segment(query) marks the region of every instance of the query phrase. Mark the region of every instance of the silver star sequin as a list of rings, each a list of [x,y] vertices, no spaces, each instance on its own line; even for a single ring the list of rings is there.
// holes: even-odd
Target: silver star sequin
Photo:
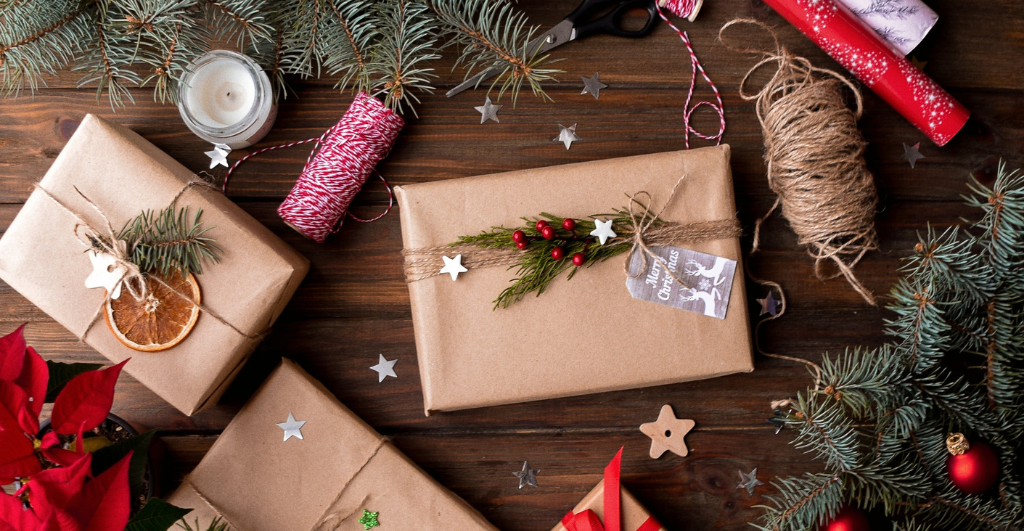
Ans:
[[[920,159],[926,158],[919,152],[920,145],[920,141],[912,146],[903,143],[904,153],[901,157],[902,160],[907,160],[909,163],[912,169],[915,168],[916,162]]]
[[[276,425],[283,430],[284,430],[283,441],[287,441],[293,437],[303,441],[303,436],[300,430],[307,421],[297,421],[291,412],[289,412],[288,419],[284,422]]]
[[[599,71],[589,78],[581,76],[584,86],[583,90],[580,94],[591,94],[595,100],[599,99],[599,94],[600,90],[609,86],[599,81]]]
[[[231,148],[224,144],[214,144],[214,149],[204,153],[211,159],[210,164],[210,169],[212,169],[219,165],[226,167],[230,167],[227,161],[227,156],[231,153]]]
[[[558,136],[552,142],[562,142],[567,150],[570,148],[573,141],[580,141],[583,139],[576,135],[577,122],[570,127],[566,127],[560,124],[557,125],[560,129]]]
[[[541,471],[539,470],[530,469],[528,461],[524,461],[522,469],[523,470],[512,473],[519,479],[519,488],[521,489],[525,486],[537,487],[536,476]]]
[[[749,495],[753,495],[755,487],[763,485],[761,481],[757,479],[757,468],[755,468],[748,474],[746,474],[741,471],[739,471],[741,482],[736,489],[746,489]]]
[[[379,383],[384,381],[387,376],[389,376],[396,378],[398,377],[394,369],[394,366],[398,360],[388,360],[381,354],[379,354],[379,360],[378,364],[370,367],[370,368],[378,373],[379,379]]]
[[[484,124],[488,120],[492,120],[497,123],[501,123],[497,116],[497,113],[504,105],[494,105],[488,96],[486,99],[484,105],[475,107],[475,110],[481,113],[481,119],[480,124]]]

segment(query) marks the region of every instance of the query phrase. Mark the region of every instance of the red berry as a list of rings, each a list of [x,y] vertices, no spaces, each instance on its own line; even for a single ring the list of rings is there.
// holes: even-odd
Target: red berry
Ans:
[[[537,231],[542,231],[544,227],[548,226],[548,225],[547,221],[543,220],[539,220],[538,222],[537,220],[535,227]]]
[[[517,243],[521,243],[526,241],[526,237],[525,233],[521,230],[517,230],[512,233],[512,240]]]
[[[542,236],[546,239],[550,240],[554,238],[556,234],[554,229],[549,226],[543,226],[540,230]]]
[[[563,219],[562,225],[563,229],[567,231],[572,231],[576,228],[576,223],[574,219],[570,218]]]
[[[578,267],[583,265],[586,260],[584,253],[575,253],[572,258],[573,264]]]
[[[528,245],[528,241],[524,241],[515,242],[518,249],[525,249]]]
[[[556,247],[551,250],[551,255],[554,260],[562,260],[565,256],[565,250],[561,247]]]

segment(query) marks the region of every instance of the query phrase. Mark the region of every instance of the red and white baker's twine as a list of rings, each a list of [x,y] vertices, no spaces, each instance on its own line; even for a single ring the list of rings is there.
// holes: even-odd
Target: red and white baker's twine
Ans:
[[[385,213],[368,220],[361,219],[347,212],[354,197],[362,187],[375,167],[390,152],[405,121],[397,114],[387,108],[377,99],[361,91],[357,96],[340,121],[319,137],[260,149],[240,159],[227,172],[223,187],[225,193],[231,173],[247,159],[264,152],[311,142],[317,142],[294,187],[278,209],[279,215],[291,226],[308,237],[320,243],[337,230],[346,213],[356,221],[365,222],[375,221],[388,213],[393,205],[393,195],[387,181],[378,174],[389,191],[389,205]]]
[[[721,143],[726,127],[722,98],[717,88],[706,73],[696,55],[686,32],[680,30],[670,21],[661,9],[662,2],[655,3],[659,16],[679,35],[689,52],[692,70],[691,75],[691,82],[684,108],[683,120],[685,129],[685,146],[689,149],[689,137],[690,133],[707,140],[715,140],[717,145]],[[711,135],[704,135],[691,126],[691,116],[701,105],[707,105],[716,111],[720,120],[720,128],[717,134]],[[717,105],[709,101],[700,101],[691,107],[690,105],[695,89],[696,77],[698,70],[711,87],[717,99]],[[686,18],[690,16],[697,4],[697,0],[663,0],[663,6],[679,17]]]

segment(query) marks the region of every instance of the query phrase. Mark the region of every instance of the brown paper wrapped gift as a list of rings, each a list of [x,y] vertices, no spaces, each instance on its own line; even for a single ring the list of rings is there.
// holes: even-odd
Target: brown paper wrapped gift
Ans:
[[[225,430],[201,462],[168,501],[180,507],[195,508],[195,512],[187,517],[189,521],[198,516],[201,530],[219,515],[236,531],[322,531],[363,528],[357,522],[365,510],[377,513],[381,530],[460,531],[497,531],[478,512],[431,478],[330,394],[322,385],[289,360],[284,360]],[[277,424],[290,420],[289,415],[302,424],[300,437],[287,437]]]
[[[738,261],[724,320],[632,298],[624,285],[626,253],[586,268],[569,281],[560,276],[538,298],[531,295],[508,308],[492,310],[494,300],[516,275],[505,267],[471,268],[454,282],[446,275],[408,281],[426,412],[454,410],[681,382],[753,370],[752,352],[738,237],[683,245],[689,249]],[[465,235],[477,234],[494,226],[514,227],[543,212],[581,218],[625,207],[634,192],[649,191],[654,213],[668,203],[661,219],[685,224],[736,218],[728,145],[685,151],[664,153],[396,187],[405,251],[445,246]],[[672,188],[685,175],[673,200],[668,201]]]
[[[622,449],[618,453],[604,470],[604,479],[551,530],[553,531],[656,531],[663,530],[661,524],[620,484],[620,469]],[[618,491],[618,497],[613,497],[611,487]],[[608,485],[609,491],[605,492]]]
[[[94,319],[105,298],[104,289],[86,289],[83,282],[93,269],[81,241],[75,235],[76,215],[94,227],[106,227],[102,217],[75,189],[95,203],[116,230],[145,209],[162,210],[197,176],[134,132],[88,114],[0,241],[0,278],[112,362],[133,358],[124,370],[187,415],[217,402],[263,334],[280,314],[308,270],[308,261],[222,194],[206,186],[188,186],[176,204],[203,211],[202,222],[223,252],[221,263],[209,265],[199,277],[203,307],[217,314],[222,321],[202,311],[192,332],[179,344],[166,351],[148,353],[132,350],[118,341],[102,318]]]

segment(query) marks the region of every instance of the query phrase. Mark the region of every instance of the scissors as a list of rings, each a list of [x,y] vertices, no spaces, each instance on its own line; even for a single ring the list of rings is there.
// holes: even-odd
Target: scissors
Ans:
[[[595,34],[607,34],[631,38],[644,37],[652,31],[656,21],[656,0],[584,0],[581,4],[561,22],[528,43],[526,47],[528,56],[546,52],[560,45]],[[476,74],[446,93],[446,97],[451,97],[468,89],[477,87],[481,83],[499,74],[503,69],[491,67]],[[637,30],[625,30],[620,25],[624,14],[631,9],[645,9],[648,13],[648,18],[644,26]],[[612,6],[611,11],[590,21],[593,16]]]

